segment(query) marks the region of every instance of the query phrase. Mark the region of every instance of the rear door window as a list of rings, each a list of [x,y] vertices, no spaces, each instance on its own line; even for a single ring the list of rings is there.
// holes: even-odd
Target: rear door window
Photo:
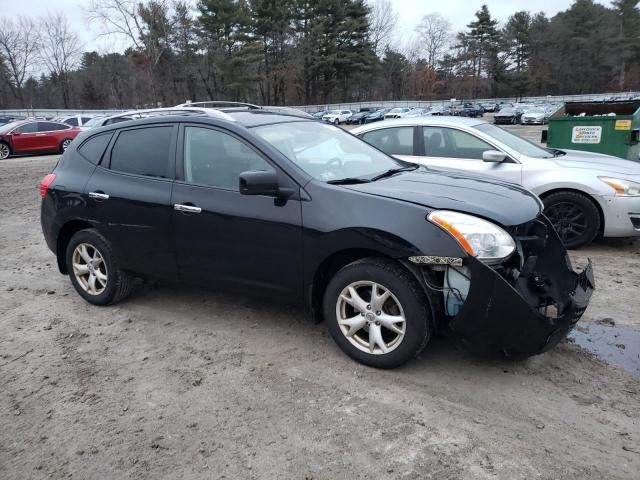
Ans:
[[[72,126],[78,126],[78,120],[76,117],[72,117],[67,119],[63,122],[65,123]]]
[[[58,123],[50,122],[38,122],[38,131],[41,132],[47,132],[65,130],[70,128],[70,126],[68,125]]]
[[[389,155],[399,155],[410,156],[414,155],[414,143],[413,139],[414,131],[414,127],[395,127],[393,128],[378,129],[373,131],[367,132],[362,135],[363,140],[376,147]]]
[[[93,136],[87,140],[78,148],[78,152],[87,160],[94,164],[98,164],[102,158],[107,146],[113,135],[112,131],[107,133]]]
[[[110,160],[110,169],[126,173],[161,178],[170,178],[170,152],[174,134],[174,126],[156,126],[127,130],[120,132],[111,151]]]

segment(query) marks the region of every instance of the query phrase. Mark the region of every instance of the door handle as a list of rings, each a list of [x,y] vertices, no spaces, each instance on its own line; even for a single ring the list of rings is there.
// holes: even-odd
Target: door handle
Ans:
[[[174,204],[174,210],[187,213],[201,213],[202,209],[198,207],[192,205],[178,204]]]
[[[109,199],[109,195],[101,192],[90,192],[88,195],[89,197],[97,200],[105,200]]]
[[[48,134],[44,133],[37,133],[36,136],[45,136]]]

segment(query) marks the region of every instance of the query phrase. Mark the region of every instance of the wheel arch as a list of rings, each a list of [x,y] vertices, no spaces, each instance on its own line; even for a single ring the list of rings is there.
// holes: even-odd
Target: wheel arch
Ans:
[[[438,301],[426,287],[421,273],[417,267],[402,259],[394,258],[378,250],[367,248],[350,248],[337,251],[325,258],[319,265],[315,272],[310,288],[308,300],[308,306],[310,307],[311,317],[314,323],[320,323],[323,318],[323,299],[326,288],[332,277],[341,269],[345,266],[358,260],[366,258],[382,258],[393,262],[403,269],[416,280],[428,298],[434,321],[438,318],[437,316],[440,312],[438,305]]]
[[[574,188],[568,187],[559,187],[544,192],[539,194],[540,199],[544,201],[544,199],[552,194],[557,193],[570,192],[582,195],[592,202],[596,207],[599,213],[600,221],[599,234],[603,234],[605,228],[605,224],[606,220],[604,214],[603,208],[594,196],[582,190]]]
[[[59,271],[63,274],[67,274],[68,273],[66,265],[66,252],[67,246],[73,235],[79,231],[86,229],[93,228],[93,225],[83,220],[70,220],[62,226],[58,234],[56,242],[56,254]]]
[[[316,269],[310,287],[308,302],[311,312],[311,317],[314,323],[321,323],[323,316],[323,299],[326,288],[331,278],[343,267],[355,261],[365,258],[376,257],[394,260],[394,259],[377,250],[366,248],[350,248],[334,252],[322,260]]]

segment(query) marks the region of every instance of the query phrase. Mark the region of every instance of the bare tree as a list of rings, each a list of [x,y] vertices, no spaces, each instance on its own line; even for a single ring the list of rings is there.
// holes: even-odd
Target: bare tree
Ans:
[[[130,45],[137,49],[142,49],[141,37],[143,29],[141,20],[138,13],[138,0],[91,0],[86,11],[88,21],[99,23],[102,29],[101,35],[118,37],[125,40]]]
[[[4,58],[6,62],[8,72],[11,80],[10,85],[15,97],[20,101],[21,106],[26,107],[23,92],[24,81],[27,79],[36,60],[38,49],[38,39],[37,30],[35,22],[31,19],[20,17],[15,21],[8,18],[0,18],[0,57]]]
[[[436,69],[438,61],[441,59],[450,43],[451,37],[451,23],[438,13],[432,13],[426,15],[422,18],[421,23],[416,27],[416,31],[420,34],[426,53],[426,58],[428,66],[433,69]]]
[[[52,78],[59,83],[65,108],[69,108],[70,98],[70,89],[69,74],[77,67],[82,51],[82,46],[76,33],[71,30],[66,17],[60,13],[50,14],[41,19],[39,26],[39,41],[40,45],[39,56],[43,66],[47,68]]]
[[[394,10],[390,0],[369,0],[368,5],[370,9],[369,18],[369,28],[370,40],[377,55],[380,57],[392,40],[392,36],[396,28],[398,20],[398,14]]]

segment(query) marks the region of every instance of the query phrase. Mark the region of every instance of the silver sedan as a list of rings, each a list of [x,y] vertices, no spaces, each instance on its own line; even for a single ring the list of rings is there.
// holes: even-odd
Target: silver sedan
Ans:
[[[589,244],[599,233],[605,237],[621,237],[640,236],[640,163],[609,156],[581,151],[546,149],[499,127],[480,120],[455,117],[421,117],[386,121],[356,128],[352,133],[389,154],[404,160],[429,166],[460,170],[497,177],[506,181],[522,185],[537,194],[544,203],[545,213],[553,223],[567,248],[576,248]],[[504,208],[509,209],[511,205],[505,204]]]

